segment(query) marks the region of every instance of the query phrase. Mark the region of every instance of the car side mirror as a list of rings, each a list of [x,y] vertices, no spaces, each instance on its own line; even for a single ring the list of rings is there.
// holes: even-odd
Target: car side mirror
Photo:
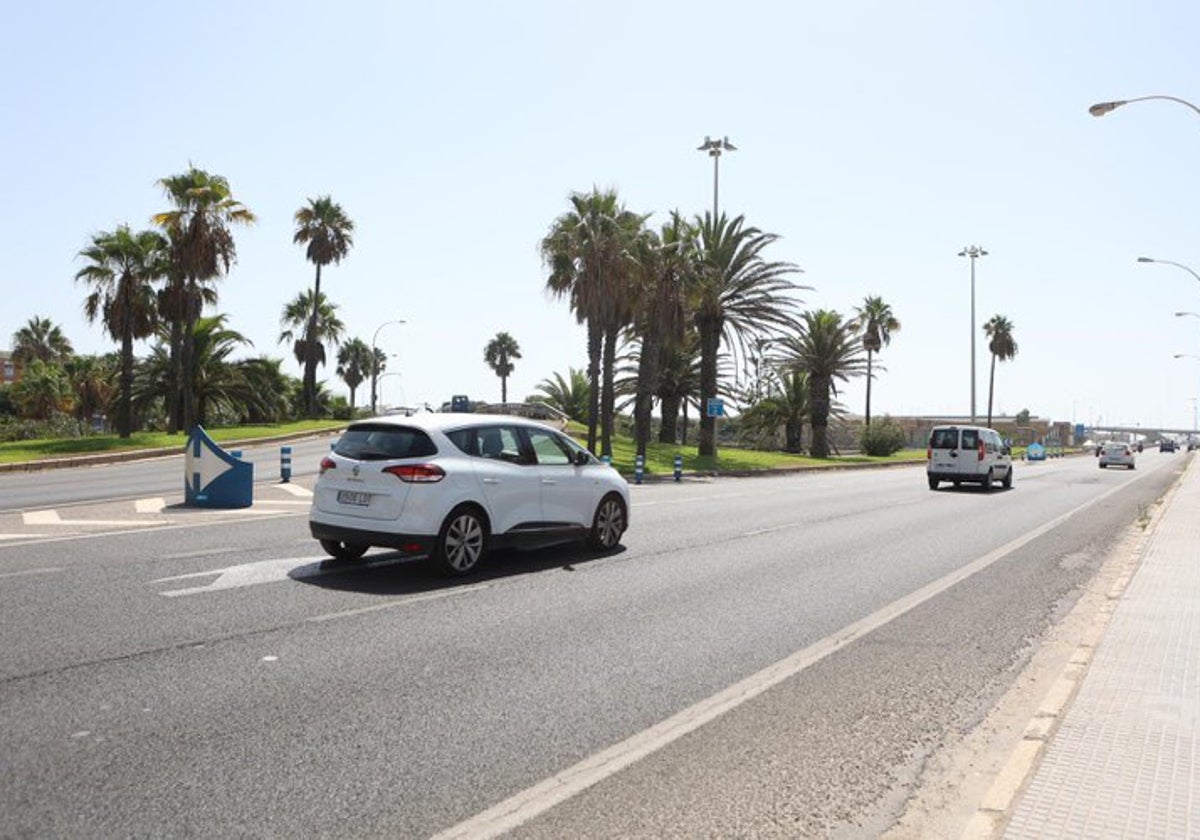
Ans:
[[[1011,447],[1006,445],[1002,448],[1002,454],[1005,455],[1011,455]]]
[[[584,466],[588,464],[591,459],[588,453],[584,451],[577,451],[575,455],[574,462],[575,466]]]

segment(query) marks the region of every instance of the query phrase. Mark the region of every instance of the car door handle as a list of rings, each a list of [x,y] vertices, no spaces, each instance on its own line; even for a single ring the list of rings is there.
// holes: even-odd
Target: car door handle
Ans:
[[[499,484],[501,483],[500,479],[486,477],[482,479],[482,483],[487,484]]]
[[[555,479],[543,478],[541,483],[544,485],[550,485],[552,486],[557,484],[557,481]]]

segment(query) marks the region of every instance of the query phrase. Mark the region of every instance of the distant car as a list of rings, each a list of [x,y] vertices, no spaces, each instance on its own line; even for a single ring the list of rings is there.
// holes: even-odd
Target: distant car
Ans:
[[[1110,442],[1105,444],[1099,457],[1099,465],[1101,469],[1111,466],[1123,466],[1129,469],[1136,469],[1135,453],[1133,446],[1126,443]]]
[[[1045,446],[1039,443],[1035,442],[1028,445],[1026,449],[1026,459],[1029,461],[1042,461],[1046,460],[1047,455]]]
[[[1160,453],[1170,452],[1173,453],[1177,451],[1177,442],[1171,439],[1162,439],[1159,444],[1159,449]]]
[[[445,572],[460,576],[473,570],[490,549],[505,546],[533,548],[582,539],[603,552],[616,548],[628,526],[630,501],[627,481],[614,469],[556,428],[517,416],[427,412],[408,416],[387,416],[351,423],[321,464],[309,516],[310,533],[335,560],[356,561],[372,546],[392,548],[414,556],[425,556]]]
[[[930,490],[937,490],[940,482],[949,481],[956,487],[963,483],[977,483],[985,490],[990,491],[996,481],[1000,481],[1005,488],[1011,488],[1013,483],[1013,468],[1010,449],[995,430],[976,426],[938,426],[931,430],[927,451],[927,479]]]

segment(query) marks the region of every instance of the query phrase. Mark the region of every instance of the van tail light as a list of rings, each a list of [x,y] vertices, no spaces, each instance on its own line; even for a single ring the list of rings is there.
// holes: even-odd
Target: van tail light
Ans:
[[[407,483],[437,483],[445,477],[444,469],[435,464],[423,463],[400,465],[386,468],[382,471],[392,475]]]
[[[926,460],[931,460],[932,456],[932,447],[930,446],[931,447],[927,447],[926,458]]]
[[[329,457],[323,457],[319,465],[319,475],[323,475],[327,470],[336,468],[336,463]]]
[[[985,443],[981,440],[978,445],[977,454],[977,460],[981,462],[985,460],[986,454],[986,450]]]

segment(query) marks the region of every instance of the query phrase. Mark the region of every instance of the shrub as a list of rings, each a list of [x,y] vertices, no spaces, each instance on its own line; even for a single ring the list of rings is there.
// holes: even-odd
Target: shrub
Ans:
[[[886,416],[881,420],[877,420],[869,426],[865,426],[860,435],[860,449],[867,455],[884,457],[894,454],[905,447],[907,438],[904,431]]]

